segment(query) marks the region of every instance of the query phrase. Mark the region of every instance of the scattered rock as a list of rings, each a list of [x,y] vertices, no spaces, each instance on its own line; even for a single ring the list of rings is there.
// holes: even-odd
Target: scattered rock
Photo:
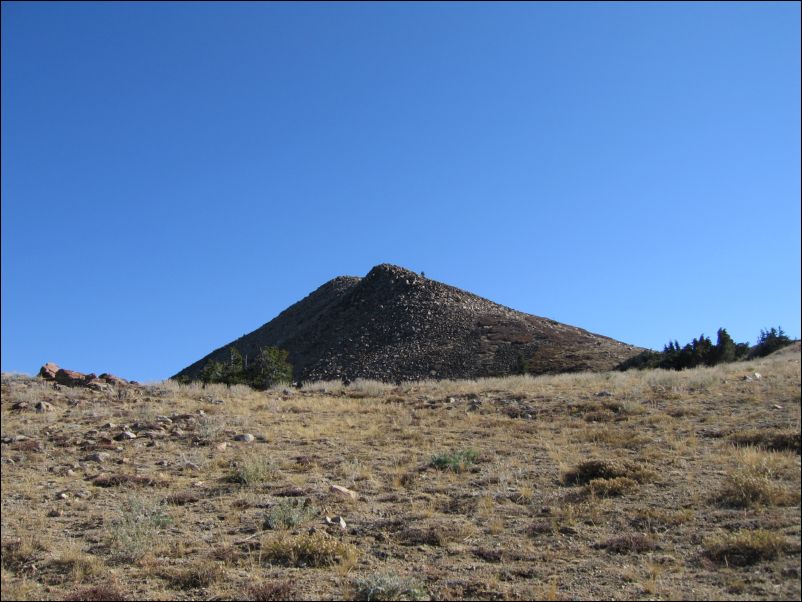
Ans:
[[[242,442],[249,443],[253,442],[255,439],[254,435],[249,433],[245,433],[247,434],[240,434],[235,436],[233,440]]]
[[[52,411],[56,408],[50,403],[45,401],[39,401],[34,406],[37,413],[43,413]]]
[[[107,373],[103,373],[97,378],[111,385],[122,386],[130,385],[129,381],[111,374]]]
[[[94,379],[90,379],[85,382],[84,386],[90,389],[97,391],[105,391],[109,389],[109,384],[99,379],[95,378]]]
[[[342,486],[336,485],[330,485],[330,492],[344,498],[357,499],[357,493]]]
[[[84,460],[94,462],[101,463],[106,462],[110,458],[110,454],[106,452],[93,452],[87,456]]]
[[[339,526],[342,531],[346,530],[347,526],[346,522],[342,516],[337,516],[333,517],[325,516],[325,523],[328,525]]]
[[[20,412],[28,409],[29,407],[29,403],[25,401],[20,401],[15,403],[11,405],[11,410],[14,411]]]
[[[611,397],[613,396],[611,392],[604,390],[599,392],[594,396],[599,397]]]
[[[227,448],[227,443],[225,442],[221,442],[223,443],[218,444],[215,449],[220,452],[222,452],[226,450]]]
[[[135,439],[137,436],[136,434],[128,430],[125,430],[114,437],[115,440],[119,441]]]

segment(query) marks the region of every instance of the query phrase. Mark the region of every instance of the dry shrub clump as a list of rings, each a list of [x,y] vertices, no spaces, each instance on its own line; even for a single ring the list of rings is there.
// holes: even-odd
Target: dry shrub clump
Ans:
[[[124,502],[119,510],[117,518],[111,522],[108,534],[109,544],[114,557],[124,561],[136,561],[152,549],[162,529],[173,523],[172,518],[163,512],[160,504],[151,500],[135,496],[131,496]]]
[[[704,542],[705,555],[712,560],[730,565],[743,566],[754,564],[763,560],[770,560],[776,558],[784,550],[786,543],[782,536],[774,532],[763,530],[740,530],[738,532],[710,538]]]
[[[209,560],[193,562],[191,565],[164,574],[164,576],[173,586],[183,590],[205,587],[217,582],[223,578],[225,574],[225,570],[219,563]]]
[[[260,582],[252,585],[248,588],[248,595],[246,599],[256,602],[269,602],[296,599],[294,592],[294,586],[292,581],[286,580],[281,581],[277,580]]]
[[[118,474],[114,475],[102,474],[92,479],[92,484],[101,487],[130,486],[165,486],[166,482],[162,479],[150,477],[144,475],[126,474]]]
[[[800,497],[798,489],[793,491],[783,484],[784,477],[790,476],[795,469],[795,459],[788,453],[763,451],[762,449],[747,447],[736,451],[735,457],[736,467],[729,471],[722,487],[713,500],[724,506],[739,508],[745,508],[757,506],[780,506],[797,504]]]
[[[800,432],[789,429],[768,429],[764,430],[750,429],[735,432],[729,435],[729,439],[737,446],[752,446],[773,451],[793,451],[800,455]]]
[[[653,550],[657,547],[652,538],[641,533],[629,533],[613,537],[599,546],[605,548],[610,552],[622,554],[635,553],[641,553]]]
[[[288,534],[279,536],[262,545],[263,557],[279,564],[302,567],[306,566],[319,567],[337,564],[354,564],[358,556],[358,549],[351,544],[342,542],[322,532],[316,532],[309,534],[292,535]]]
[[[399,535],[399,542],[405,545],[417,545],[444,546],[449,543],[463,541],[475,534],[476,530],[475,526],[471,523],[463,521],[450,521],[419,527],[410,527],[403,530]]]
[[[100,602],[107,601],[111,602],[126,601],[128,599],[123,592],[113,585],[102,584],[79,590],[65,597],[64,600],[71,602],[75,601]]]
[[[230,481],[236,483],[249,487],[254,486],[272,479],[276,476],[275,468],[270,460],[262,455],[252,453],[244,456],[236,463],[230,475]]]
[[[624,477],[616,477],[614,478],[602,478],[592,479],[587,485],[588,492],[592,495],[599,497],[617,497],[635,491],[639,488],[638,482],[632,478]]]
[[[379,573],[365,578],[357,579],[352,582],[352,587],[354,591],[353,599],[363,601],[406,601],[429,600],[428,596],[425,590],[416,580],[411,578],[401,577],[394,573]]]
[[[599,459],[593,459],[582,462],[574,468],[563,474],[563,483],[567,485],[578,485],[589,484],[592,480],[603,479],[610,480],[624,477],[642,484],[654,477],[654,473],[648,469],[631,462]]]

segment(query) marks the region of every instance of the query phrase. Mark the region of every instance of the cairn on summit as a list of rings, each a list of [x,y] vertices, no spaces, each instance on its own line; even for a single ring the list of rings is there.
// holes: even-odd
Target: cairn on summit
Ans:
[[[393,265],[382,264],[373,268],[364,278],[345,276],[334,278],[256,330],[213,351],[172,377],[196,380],[207,361],[227,362],[232,345],[245,357],[256,357],[261,348],[270,346],[288,350],[296,381],[374,379],[389,382],[429,379],[465,379],[526,373],[535,374],[609,370],[643,350],[610,338],[552,320],[516,311],[467,292]]]

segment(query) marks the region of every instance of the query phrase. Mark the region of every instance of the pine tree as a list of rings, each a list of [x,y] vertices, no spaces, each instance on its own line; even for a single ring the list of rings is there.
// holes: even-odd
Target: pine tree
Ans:
[[[288,351],[273,347],[265,347],[261,349],[256,361],[252,362],[249,369],[248,380],[248,384],[256,388],[265,389],[277,384],[288,384],[292,382],[293,372],[292,366],[288,361]]]
[[[717,364],[735,361],[737,356],[736,351],[736,344],[724,328],[719,328],[717,335],[717,342],[714,349],[713,355],[714,365]]]
[[[200,380],[205,384],[217,383],[222,382],[223,379],[224,367],[222,363],[209,360],[203,367],[200,373]]]

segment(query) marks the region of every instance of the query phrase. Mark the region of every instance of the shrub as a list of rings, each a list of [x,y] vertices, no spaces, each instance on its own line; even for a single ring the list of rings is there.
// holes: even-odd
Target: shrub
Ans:
[[[424,588],[415,579],[400,577],[393,573],[380,573],[364,578],[357,579],[352,582],[356,600],[373,601],[404,601],[425,600],[429,599]]]
[[[716,498],[719,503],[725,506],[737,508],[744,508],[758,506],[782,505],[791,501],[790,497],[782,486],[774,482],[766,475],[749,470],[743,470],[729,474]]]
[[[351,544],[341,542],[322,532],[314,532],[297,535],[285,534],[263,544],[263,555],[266,559],[283,565],[303,567],[307,566],[316,567],[327,566],[339,563],[354,563],[358,555],[358,549]]]
[[[194,589],[208,586],[222,579],[225,573],[224,568],[216,562],[208,560],[203,561],[197,561],[186,567],[174,570],[164,575],[173,586],[180,589]]]
[[[318,510],[311,504],[309,500],[299,500],[283,500],[274,506],[270,508],[263,522],[263,529],[291,528],[297,526],[317,515]]]
[[[725,563],[729,565],[744,566],[756,563],[762,560],[768,560],[776,558],[783,550],[785,546],[785,540],[781,535],[765,530],[741,530],[737,532],[711,538],[704,542],[705,555],[715,561]]]
[[[247,486],[252,486],[265,481],[274,476],[274,469],[272,464],[268,459],[261,455],[253,453],[244,456],[236,463],[230,476],[230,481]]]
[[[249,587],[247,600],[251,600],[257,602],[267,602],[288,600],[297,599],[294,595],[294,586],[292,581],[287,580],[285,581],[266,581],[254,584]]]
[[[130,561],[138,560],[148,552],[156,541],[159,531],[173,522],[171,518],[163,512],[160,504],[149,501],[139,497],[133,496],[124,501],[120,509],[118,518],[111,523],[109,536],[112,553],[117,558]]]
[[[607,460],[589,460],[581,463],[574,468],[564,473],[562,482],[567,485],[578,485],[587,484],[596,479],[605,479],[609,480],[624,477],[642,483],[654,476],[651,471],[633,463]]]
[[[729,439],[737,446],[752,446],[757,447],[771,451],[791,451],[800,454],[800,432],[790,429],[749,429],[735,432],[729,435]]]
[[[633,479],[626,477],[616,477],[614,478],[599,478],[590,480],[587,486],[589,492],[594,495],[600,497],[616,497],[635,490],[639,488],[638,482]]]
[[[629,533],[614,537],[608,540],[600,546],[611,552],[620,554],[639,553],[654,550],[656,546],[652,538],[640,533]]]
[[[475,450],[469,449],[455,452],[439,454],[433,457],[430,462],[430,466],[442,470],[450,470],[454,472],[464,472],[476,461],[479,455]]]
[[[792,455],[786,452],[765,451],[758,448],[746,447],[736,449],[733,454],[736,464],[728,473],[721,489],[714,500],[725,506],[740,508],[759,506],[773,506],[792,505],[798,502],[800,495],[797,487],[793,491],[787,488],[782,482],[785,477],[790,477],[794,472],[798,475],[798,464]]]
[[[124,601],[128,600],[124,593],[112,585],[103,584],[79,590],[65,597],[64,600],[69,601],[80,601],[103,602],[107,601],[111,602]]]

